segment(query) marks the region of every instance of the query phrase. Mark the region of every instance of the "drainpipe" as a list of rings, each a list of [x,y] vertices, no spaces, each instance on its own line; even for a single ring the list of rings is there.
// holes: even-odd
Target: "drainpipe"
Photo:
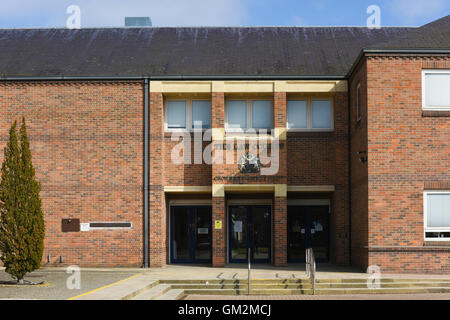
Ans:
[[[144,82],[144,264],[143,268],[149,268],[149,194],[148,196],[149,188],[149,79],[145,77]]]
[[[348,194],[349,202],[349,233],[348,237],[349,245],[349,262],[352,266],[352,179],[351,162],[352,156],[351,145],[352,147],[351,140],[351,88],[350,84],[352,80],[350,76],[347,81],[348,81],[348,178],[348,184],[349,196]]]

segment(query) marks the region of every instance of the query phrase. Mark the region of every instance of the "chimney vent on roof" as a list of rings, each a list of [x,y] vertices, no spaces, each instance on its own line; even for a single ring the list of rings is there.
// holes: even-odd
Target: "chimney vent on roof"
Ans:
[[[150,17],[125,17],[125,27],[151,27],[152,25],[152,23]]]

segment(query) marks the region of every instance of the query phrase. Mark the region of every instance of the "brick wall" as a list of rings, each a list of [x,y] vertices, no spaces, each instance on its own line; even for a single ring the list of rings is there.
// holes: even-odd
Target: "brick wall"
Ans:
[[[349,124],[351,133],[351,151],[350,155],[351,159],[351,235],[352,265],[360,268],[366,270],[368,263],[367,251],[368,241],[368,176],[367,163],[360,162],[360,158],[367,156],[365,153],[358,155],[358,152],[367,151],[367,66],[365,60],[362,61],[350,79],[350,120]],[[360,84],[360,121],[357,120],[356,104],[357,96],[357,88]]]
[[[442,273],[450,271],[450,247],[443,245],[433,248],[424,243],[423,228],[423,188],[448,184],[450,180],[450,146],[449,142],[450,130],[450,117],[436,117],[431,113],[422,114],[422,68],[450,68],[450,56],[433,57],[411,56],[369,56],[367,60],[368,146],[368,232],[368,243],[369,247],[368,264],[378,264],[383,271],[406,272],[429,272]]]
[[[143,84],[138,82],[1,82],[0,87],[0,147],[4,148],[8,139],[8,132],[12,121],[26,117],[36,175],[42,186],[41,196],[46,228],[45,249],[43,262],[47,265],[47,255],[51,260],[48,265],[60,265],[58,257],[63,256],[63,265],[73,264],[84,266],[141,266],[143,261],[142,227],[143,123]],[[132,229],[100,230],[85,232],[61,233],[61,222],[62,218],[78,218],[83,222],[132,221]],[[0,151],[0,163],[5,155]]]
[[[349,208],[348,197],[349,193],[348,180],[348,100],[346,93],[336,93],[333,98],[334,112],[334,130],[330,132],[287,132],[287,185],[335,185],[335,192],[331,195],[332,205],[332,211],[330,219],[330,244],[331,262],[339,264],[349,264]],[[317,194],[312,198],[320,198]]]

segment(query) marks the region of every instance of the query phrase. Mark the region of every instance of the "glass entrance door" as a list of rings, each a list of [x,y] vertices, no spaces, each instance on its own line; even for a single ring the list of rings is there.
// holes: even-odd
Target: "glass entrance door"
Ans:
[[[329,206],[288,206],[288,262],[305,262],[305,250],[308,248],[313,248],[316,261],[321,262],[327,262],[329,258]]]
[[[171,206],[171,262],[176,263],[206,263],[211,261],[211,233],[212,229],[211,222],[211,206]]]
[[[248,249],[251,248],[251,261],[256,262],[270,262],[271,258],[271,210],[270,206],[229,206],[229,262],[247,263],[248,259]]]

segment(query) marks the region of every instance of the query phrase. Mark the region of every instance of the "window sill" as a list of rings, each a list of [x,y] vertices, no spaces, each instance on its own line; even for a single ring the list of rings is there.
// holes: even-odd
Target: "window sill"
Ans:
[[[450,117],[450,110],[428,110],[424,109],[423,111],[422,109],[422,117]]]
[[[450,246],[450,239],[448,238],[443,238],[445,239],[440,240],[442,239],[437,240],[425,239],[424,244],[424,246]]]
[[[334,129],[303,129],[289,128],[291,129],[287,129],[288,134],[290,132],[310,133],[325,132],[327,133],[334,132]]]

